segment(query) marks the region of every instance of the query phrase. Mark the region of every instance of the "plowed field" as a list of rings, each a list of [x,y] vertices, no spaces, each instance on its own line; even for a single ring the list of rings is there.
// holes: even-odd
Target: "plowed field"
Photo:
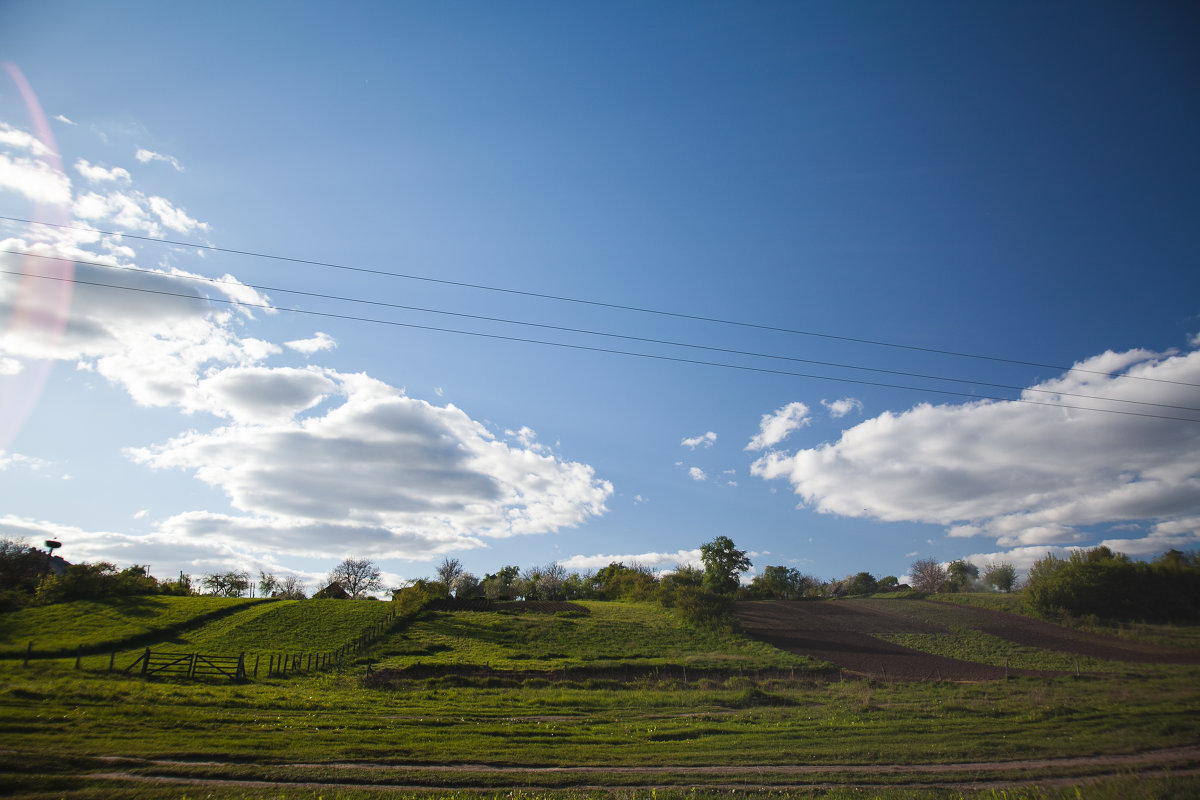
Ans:
[[[1060,673],[1014,669],[933,655],[879,639],[879,635],[907,633],[950,634],[954,629],[978,631],[1021,645],[1122,662],[1200,664],[1200,653],[1139,643],[1077,631],[1009,613],[923,600],[841,600],[837,601],[762,601],[737,603],[737,615],[744,632],[782,649],[827,661],[853,674],[891,680],[920,680],[935,679],[961,681],[997,679],[1007,675],[1051,675]]]

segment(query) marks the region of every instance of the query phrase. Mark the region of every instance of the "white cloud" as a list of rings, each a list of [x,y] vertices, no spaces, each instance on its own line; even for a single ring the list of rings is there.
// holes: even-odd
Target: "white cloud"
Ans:
[[[56,120],[65,124],[72,126],[76,126],[79,124],[67,118],[65,115],[59,114],[52,117]]]
[[[147,196],[139,191],[115,191],[105,194],[89,192],[76,199],[74,206],[74,215],[93,224],[105,222],[154,237],[163,237],[165,228],[184,234],[208,230],[209,225],[195,219],[163,198],[156,196]]]
[[[901,413],[888,412],[844,431],[838,441],[792,453],[768,453],[753,464],[752,473],[765,479],[785,478],[807,504],[826,514],[947,525],[951,536],[986,536],[1013,548],[1066,544],[1083,540],[1082,527],[1147,519],[1166,525],[1193,518],[1200,503],[1200,424],[1010,402],[976,402],[960,405],[935,406],[923,404]],[[1195,406],[1194,389],[1180,383],[1200,384],[1200,352],[1159,353],[1104,353],[1078,365],[1080,369],[1030,388],[1177,406]],[[1055,395],[1028,392],[1029,398],[1044,402]],[[1140,407],[1104,405],[1130,411]],[[1148,414],[1164,411],[1142,406]],[[1064,397],[1072,406],[1082,401]]]
[[[824,407],[828,409],[831,417],[836,418],[844,417],[852,411],[857,411],[861,413],[863,409],[863,404],[858,400],[854,398],[845,398],[833,401],[822,400],[821,402]]]
[[[64,205],[69,203],[71,199],[70,181],[65,174],[46,162],[36,158],[14,157],[0,151],[0,191],[9,190],[20,194],[32,202],[53,205]]]
[[[146,518],[149,514],[149,509],[142,509],[134,513],[133,518],[136,519],[142,519]]]
[[[325,333],[317,331],[312,338],[288,341],[284,343],[284,346],[296,351],[307,355],[311,355],[320,351],[329,350],[333,349],[337,347],[337,343],[332,337]]]
[[[246,514],[237,525],[248,530],[271,531],[276,546],[330,555],[343,550],[346,537],[357,538],[374,556],[408,557],[479,545],[481,538],[552,532],[604,513],[612,485],[595,477],[592,467],[556,458],[539,445],[515,446],[497,440],[486,428],[453,406],[439,407],[408,397],[395,388],[364,375],[346,375],[326,371],[323,377],[336,383],[344,402],[319,416],[267,425],[237,424],[208,433],[191,432],[154,447],[127,450],[133,460],[155,468],[191,469],[197,478],[226,492],[234,508]],[[228,518],[209,526],[210,514],[177,517],[174,527],[210,537],[231,528]]]
[[[142,148],[136,151],[135,157],[138,162],[145,164],[154,161],[161,161],[169,164],[180,172],[185,170],[178,160],[172,156],[162,154]]]
[[[689,477],[695,481],[703,481],[707,480],[707,475],[700,467],[691,467],[688,471]]]
[[[566,568],[573,570],[588,570],[601,569],[612,563],[619,563],[629,567],[636,565],[654,568],[671,569],[677,565],[694,566],[702,565],[700,549],[692,550],[679,550],[672,553],[650,552],[637,554],[611,555],[598,554],[594,555],[576,555],[558,562]]]
[[[762,450],[777,445],[788,437],[792,432],[810,424],[809,409],[804,403],[793,402],[778,409],[774,413],[761,415],[759,433],[752,438],[745,450]]]
[[[75,163],[75,170],[89,182],[96,183],[112,182],[127,183],[131,180],[130,172],[118,166],[110,169],[90,164],[87,160],[81,159]]]
[[[0,376],[11,376],[20,374],[23,370],[23,364],[17,359],[6,357],[0,357]]]
[[[43,142],[31,133],[14,127],[4,122],[0,122],[0,146],[28,152],[33,155],[39,157],[53,154]]]
[[[0,450],[0,471],[6,470],[12,467],[18,467],[36,471],[43,469],[49,466],[50,462],[44,460],[39,458],[28,456],[18,453],[10,453]]]
[[[681,445],[694,450],[696,447],[701,446],[707,448],[711,447],[717,440],[717,433],[710,431],[699,436],[691,438],[685,438],[681,441]]]
[[[197,388],[204,408],[220,416],[231,417],[240,423],[271,423],[289,421],[299,412],[312,408],[336,390],[336,384],[317,370],[306,370],[290,368],[236,367],[220,370],[200,381]]]

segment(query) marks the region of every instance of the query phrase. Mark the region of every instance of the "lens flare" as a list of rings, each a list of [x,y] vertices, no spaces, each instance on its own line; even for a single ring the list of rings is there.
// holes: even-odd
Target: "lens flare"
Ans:
[[[75,263],[69,258],[54,259],[19,257],[19,267],[6,270],[20,273],[0,275],[0,312],[8,316],[7,330],[0,329],[0,337],[11,342],[36,342],[45,356],[35,359],[24,346],[15,357],[11,352],[3,357],[6,375],[0,376],[0,452],[7,448],[34,410],[50,375],[53,359],[48,356],[66,328],[70,306]],[[54,136],[35,94],[19,68],[5,61],[3,68],[18,90],[29,116],[34,135],[40,145],[32,155],[41,161],[43,167],[69,184]],[[61,230],[44,225],[31,225],[24,237],[24,249],[46,255],[61,254],[63,241]],[[66,225],[70,222],[70,197],[61,202],[34,201],[29,217],[33,222]]]

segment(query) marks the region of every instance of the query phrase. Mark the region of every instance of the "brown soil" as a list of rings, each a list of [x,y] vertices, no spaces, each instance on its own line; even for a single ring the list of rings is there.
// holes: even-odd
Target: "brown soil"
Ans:
[[[1008,675],[1056,675],[1047,671],[1015,670],[928,654],[881,640],[872,634],[905,633],[949,633],[951,627],[906,616],[901,607],[891,610],[853,601],[760,601],[737,603],[736,614],[744,632],[780,648],[827,661],[850,673],[888,680],[942,680],[967,681],[1000,679]],[[1200,663],[1199,653],[1137,643],[1076,631],[1008,613],[944,603],[931,603],[938,608],[936,616],[951,626],[984,632],[1024,645],[1106,659],[1147,663]],[[895,603],[927,603],[931,601],[903,600]]]

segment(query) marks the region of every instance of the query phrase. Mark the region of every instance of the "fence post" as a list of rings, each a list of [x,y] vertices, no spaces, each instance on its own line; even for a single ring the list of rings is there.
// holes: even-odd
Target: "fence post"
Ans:
[[[76,650],[75,669],[77,670],[81,669],[81,660],[82,646],[78,644]]]
[[[187,672],[187,677],[190,678],[194,677],[196,662],[196,653],[192,653],[189,662]]]
[[[145,676],[148,672],[150,662],[151,652],[150,648],[148,646],[145,650],[143,663],[142,664],[142,675]]]
[[[253,677],[257,679],[259,666],[260,654],[256,654],[256,657],[253,674]]]
[[[31,640],[28,645],[25,656],[24,661],[22,665],[27,667],[32,654],[33,646],[34,642]]]
[[[244,656],[244,651],[239,654],[236,679],[241,680],[245,680],[246,676]]]

